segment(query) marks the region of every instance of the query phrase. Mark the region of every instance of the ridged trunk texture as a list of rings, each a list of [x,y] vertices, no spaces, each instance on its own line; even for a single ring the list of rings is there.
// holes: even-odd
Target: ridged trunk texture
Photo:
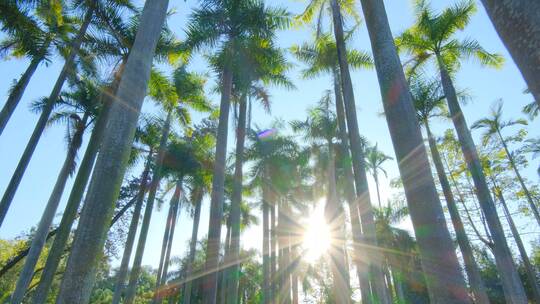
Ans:
[[[120,266],[116,274],[116,283],[111,304],[119,304],[120,302],[122,293],[125,287],[125,282],[127,277],[130,258],[132,253],[141,213],[146,192],[153,152],[150,149],[145,167],[141,176],[141,179],[139,187],[139,191],[137,195],[137,199],[128,232]]]
[[[460,268],[451,237],[447,227],[442,208],[431,172],[427,154],[421,134],[420,128],[407,83],[390,30],[383,0],[361,0],[362,7],[371,43],[385,113],[397,160],[420,253],[422,264],[426,277],[430,278],[427,282],[431,303],[470,303],[464,278]]]
[[[209,222],[207,251],[206,262],[205,266],[207,274],[204,279],[203,303],[208,304],[215,304],[217,295],[218,272],[221,230],[221,223],[223,215],[224,188],[227,144],[230,100],[232,90],[233,74],[230,67],[226,67],[223,71],[221,82],[221,100],[217,136],[215,157],[210,204],[210,218]]]
[[[229,260],[231,265],[226,272],[226,276],[228,279],[227,303],[233,304],[238,302],[238,288],[240,264],[240,235],[241,213],[242,189],[243,168],[245,141],[247,109],[247,102],[246,94],[244,94],[239,105],[239,113],[236,138],[236,145],[235,166],[233,192],[231,200],[231,236],[230,255]]]
[[[262,294],[263,299],[262,303],[264,304],[271,303],[270,278],[270,233],[269,226],[270,222],[269,215],[269,201],[267,185],[263,184],[262,189],[262,224],[263,228],[262,230],[263,234],[262,239],[263,243],[262,247],[263,253],[263,260],[262,267],[263,277]],[[267,171],[265,167],[265,173]]]
[[[140,25],[121,80],[116,95],[118,102],[112,103],[110,111],[110,118],[87,194],[80,220],[57,299],[57,304],[88,303],[95,278],[96,266],[100,259],[110,222],[127,164],[141,107],[145,96],[155,50],[160,33],[166,17],[168,0],[146,1],[140,19]]]
[[[530,283],[533,294],[533,298],[535,303],[540,303],[540,289],[538,285],[538,280],[534,268],[531,263],[518,230],[510,213],[502,192],[496,185],[496,189],[494,195],[499,198],[499,200],[503,208],[504,213],[510,227],[512,235],[514,238],[519,252],[525,267],[527,277]],[[495,181],[492,182],[495,184]]]
[[[141,269],[142,259],[144,255],[145,247],[154,206],[156,194],[161,180],[161,173],[164,156],[165,155],[167,142],[170,132],[172,116],[172,111],[169,111],[162,130],[159,147],[154,166],[152,180],[150,185],[149,192],[142,223],[132,268],[130,273],[128,285],[126,289],[125,302],[126,304],[130,304],[134,302],[136,294],[136,288]]]
[[[74,124],[76,130],[68,147],[68,151],[62,167],[45,208],[35,233],[33,237],[29,252],[26,258],[23,268],[19,274],[15,290],[12,295],[11,300],[11,304],[17,304],[21,303],[32,280],[35,268],[41,254],[42,250],[45,245],[48,233],[52,223],[67,181],[73,169],[74,170],[77,153],[82,144],[83,136],[89,116],[86,112],[83,118]]]
[[[337,51],[344,105],[346,116],[355,181],[359,213],[366,246],[364,246],[365,252],[369,266],[372,289],[372,295],[380,304],[390,304],[390,297],[384,285],[384,278],[382,270],[382,261],[377,250],[368,250],[368,248],[377,248],[377,242],[373,212],[369,192],[367,180],[364,152],[361,141],[356,114],[356,109],[355,100],[348,62],[342,22],[342,17],[339,4],[337,0],[331,0],[334,29]]]
[[[192,286],[193,282],[192,273],[192,266],[195,258],[196,248],[200,218],[201,208],[204,191],[200,188],[196,188],[194,198],[195,209],[194,214],[193,221],[192,234],[190,242],[189,255],[186,272],[186,281],[184,291],[184,304],[190,304],[191,302]]]
[[[487,184],[482,166],[473,139],[458,101],[456,92],[451,79],[444,65],[440,63],[439,68],[441,77],[441,81],[448,105],[449,110],[460,144],[468,169],[472,177],[476,191],[476,195],[485,217],[493,240],[493,252],[502,283],[506,301],[513,304],[522,304],[527,303],[526,295],[516,267],[513,261],[511,252],[508,246],[504,231],[498,216],[497,211]]]
[[[353,260],[355,265],[360,287],[362,303],[366,304],[370,304],[371,300],[371,291],[369,283],[368,265],[361,259],[363,253],[361,247],[362,241],[362,233],[355,191],[354,181],[354,177],[350,161],[351,161],[349,150],[348,138],[343,100],[341,92],[340,83],[339,71],[336,67],[333,76],[336,111],[340,143],[341,160],[345,175],[343,179],[346,199],[348,203],[351,223],[353,242]]]
[[[481,0],[497,32],[522,74],[528,86],[536,101],[540,106],[540,2],[528,0]]]
[[[484,283],[481,276],[478,266],[474,258],[473,252],[456,204],[437,146],[435,139],[432,134],[428,123],[425,124],[430,149],[437,173],[445,198],[456,236],[457,241],[463,257],[465,268],[474,298],[474,302],[480,304],[489,304],[489,300]]]
[[[82,44],[83,38],[91,22],[94,11],[94,6],[92,3],[86,13],[82,24],[76,36],[71,42],[69,54],[42,111],[31,136],[20,159],[15,171],[12,176],[0,202],[0,228],[3,222],[28,165],[40,139],[59,96],[63,85],[69,74],[73,72],[74,68],[74,61]]]

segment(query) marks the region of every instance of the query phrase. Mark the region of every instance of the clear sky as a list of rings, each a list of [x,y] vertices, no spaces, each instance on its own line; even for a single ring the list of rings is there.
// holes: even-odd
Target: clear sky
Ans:
[[[501,53],[507,60],[503,68],[499,70],[481,68],[476,62],[466,62],[456,77],[456,86],[469,91],[474,99],[463,107],[467,121],[471,124],[476,120],[487,115],[493,102],[501,97],[504,101],[504,118],[522,117],[521,108],[532,100],[531,95],[524,95],[525,84],[519,72],[499,39],[483,9],[480,5],[478,11],[461,37],[475,37],[488,51]],[[44,208],[65,156],[66,147],[64,126],[56,125],[47,129],[36,150],[0,231],[0,238],[15,238],[36,225]],[[30,112],[28,106],[34,100],[49,93],[63,63],[56,58],[49,66],[40,66],[31,81],[19,106],[0,139],[0,191],[4,191],[37,120],[37,114]],[[267,115],[261,110],[255,110],[253,122],[260,126],[264,126],[277,117],[288,120],[305,118],[305,110],[319,100],[324,91],[332,88],[330,80],[327,76],[312,80],[301,80],[298,71],[303,67],[291,57],[296,66],[290,74],[298,90],[289,91],[278,88],[271,88],[272,103],[272,115]],[[393,150],[385,118],[378,114],[383,111],[375,70],[352,72],[360,132],[373,143],[377,142],[380,149],[389,155],[394,156]],[[385,0],[387,12],[393,34],[397,35],[412,24],[413,20],[411,0]],[[166,215],[166,207],[154,213],[143,263],[149,265],[157,265]],[[0,84],[0,105],[4,104],[10,85],[21,75],[28,64],[28,60],[10,59],[0,62],[2,77]],[[169,25],[181,39],[185,37],[184,30],[190,7],[196,6],[198,2],[190,0],[186,1],[170,0],[170,8],[175,10],[176,14],[170,17]],[[191,232],[191,220],[184,210],[178,222],[173,248],[173,256],[186,251],[186,244]],[[311,29],[304,27],[279,33],[278,41],[281,46],[287,48],[311,39]],[[350,46],[370,52],[370,45],[365,26],[361,26]],[[259,247],[261,228],[253,227],[246,232],[242,241],[245,247]],[[287,7],[292,13],[300,13],[306,5],[306,1],[280,1],[266,1],[270,5]],[[525,241],[529,243],[540,233],[536,225],[530,225],[530,220],[518,219],[519,228],[527,232]],[[216,79],[202,59],[196,57],[190,66],[191,70],[210,74],[212,84]],[[205,235],[208,227],[208,200],[204,201],[199,236]],[[539,160],[533,160],[523,174],[534,183],[539,182],[535,170]],[[390,179],[398,176],[396,161],[388,161],[385,166]],[[448,121],[437,121],[433,130],[440,136],[444,130],[452,127]],[[69,180],[55,222],[59,220],[72,184]],[[527,126],[530,138],[539,136],[538,120]],[[439,9],[456,2],[451,0],[433,0],[433,6]],[[381,181],[383,201],[390,196],[387,178]],[[156,112],[148,99],[143,110],[149,112]],[[233,148],[234,133],[230,132],[229,151]],[[138,167],[125,175],[139,175]],[[376,200],[374,187],[370,187],[373,201]],[[213,95],[212,100],[217,104],[218,96]]]

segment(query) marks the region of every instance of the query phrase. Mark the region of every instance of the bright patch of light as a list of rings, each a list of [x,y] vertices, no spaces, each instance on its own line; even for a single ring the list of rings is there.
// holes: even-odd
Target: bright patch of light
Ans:
[[[305,233],[303,237],[303,242],[304,258],[308,263],[313,263],[326,253],[330,246],[331,239],[329,230],[324,217],[324,207],[325,201],[323,198],[317,205],[317,206],[312,212],[307,220]]]

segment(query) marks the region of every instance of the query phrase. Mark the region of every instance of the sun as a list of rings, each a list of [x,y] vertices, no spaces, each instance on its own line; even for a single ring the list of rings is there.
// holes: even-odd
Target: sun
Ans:
[[[302,246],[304,254],[304,260],[310,263],[314,263],[330,249],[330,233],[324,217],[324,201],[321,201],[309,216],[306,223],[306,229],[304,233]]]

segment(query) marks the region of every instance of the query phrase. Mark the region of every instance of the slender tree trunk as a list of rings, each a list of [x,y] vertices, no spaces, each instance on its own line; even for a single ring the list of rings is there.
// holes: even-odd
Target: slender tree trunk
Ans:
[[[432,303],[470,303],[464,278],[460,268],[451,237],[447,227],[442,208],[431,172],[426,150],[423,144],[422,136],[405,76],[393,40],[385,10],[383,0],[361,0],[361,2],[373,52],[383,104],[404,188],[412,221],[414,227],[424,271],[428,280],[428,289]]]
[[[277,241],[277,233],[276,216],[277,202],[275,198],[275,194],[273,189],[270,189],[271,193],[270,194],[270,226],[269,230],[270,250],[270,291],[271,289],[270,297],[270,301],[273,303],[278,300],[278,288],[277,265],[277,254],[278,250]]]
[[[527,303],[525,292],[512,258],[496,208],[491,196],[474,142],[457,99],[457,95],[451,79],[444,65],[439,62],[439,67],[443,88],[448,104],[450,114],[456,130],[463,154],[469,170],[473,179],[477,197],[484,214],[494,242],[493,247],[493,251],[495,259],[500,275],[506,300],[510,303]]]
[[[157,281],[156,292],[158,295],[156,303],[161,303],[163,297],[159,295],[161,286],[166,286],[167,279],[168,269],[170,262],[170,258],[173,241],[176,223],[179,215],[179,203],[182,187],[182,178],[177,181],[176,189],[173,197],[172,211],[172,215],[170,224],[170,228],[167,241],[167,249],[165,253],[164,262],[162,272],[160,277],[160,281]],[[170,291],[165,288],[165,295],[169,294]]]
[[[167,250],[170,231],[172,224],[173,211],[174,207],[173,205],[174,195],[171,200],[167,217],[165,224],[165,229],[163,237],[161,251],[159,264],[157,272],[156,281],[156,285],[154,293],[153,304],[157,303],[159,289],[164,265],[166,252]]]
[[[117,272],[116,281],[112,302],[112,304],[119,304],[120,302],[122,293],[125,287],[125,282],[127,277],[129,264],[130,259],[137,231],[139,221],[146,192],[152,158],[153,156],[152,150],[150,150],[145,167],[141,176],[141,179],[135,207],[132,217],[121,262],[120,266]]]
[[[219,295],[217,300],[221,304],[225,304],[227,297],[227,284],[228,280],[227,275],[228,275],[227,271],[229,266],[230,261],[228,259],[230,252],[231,230],[231,226],[230,217],[228,217],[226,225],[226,236],[224,246],[224,252],[219,273],[220,283],[219,281],[218,287]]]
[[[127,304],[132,304],[135,300],[137,284],[141,269],[142,260],[144,253],[147,238],[155,201],[155,197],[161,180],[161,171],[168,138],[170,131],[172,116],[172,111],[169,111],[163,127],[156,161],[151,183],[150,185],[148,197],[145,208],[145,212],[138,241],[134,260],[129,279],[128,285],[126,289],[125,302]]]
[[[540,2],[527,0],[481,0],[484,6],[501,39],[518,67],[536,101],[540,106]]]
[[[496,131],[502,144],[504,148],[505,152],[519,182],[527,198],[529,205],[536,220],[538,225],[540,226],[540,214],[535,202],[524,181],[518,169],[514,159],[508,148],[507,144],[499,130]]]
[[[67,154],[60,172],[39,223],[31,244],[29,252],[26,258],[24,266],[19,275],[15,290],[12,295],[11,300],[11,304],[17,304],[21,303],[25,295],[27,289],[31,282],[34,275],[34,270],[46,241],[49,230],[52,223],[67,181],[75,165],[75,161],[77,153],[81,146],[84,132],[89,117],[89,113],[85,113],[83,118],[75,124],[76,130],[69,145]]]
[[[381,202],[379,186],[378,175],[376,172],[374,172],[373,177],[375,182],[377,195],[378,203],[379,208],[382,208],[382,206]]]
[[[103,144],[96,162],[92,179],[73,244],[72,251],[67,263],[66,269],[57,300],[57,304],[88,303],[95,277],[95,273],[106,237],[109,224],[125,171],[142,103],[145,96],[153,58],[158,38],[166,17],[168,0],[146,1],[140,19],[140,25],[121,80],[116,95],[118,102],[112,103],[108,130],[103,139]]]
[[[15,110],[19,103],[25,91],[25,90],[37,68],[43,59],[44,58],[40,56],[31,60],[30,64],[12,89],[6,102],[0,112],[0,135],[2,134],[4,129]],[[47,43],[44,48],[45,50],[49,47]]]
[[[217,137],[213,179],[210,206],[210,214],[206,262],[206,270],[207,274],[204,280],[205,291],[203,295],[203,303],[208,304],[215,304],[217,295],[218,272],[221,230],[221,223],[223,214],[224,189],[228,125],[231,90],[232,90],[233,74],[230,67],[226,67],[223,71],[221,87],[221,101]]]
[[[299,304],[299,294],[298,277],[296,273],[296,270],[293,269],[292,280],[292,304]]]
[[[480,304],[489,304],[489,300],[484,283],[481,276],[478,266],[475,261],[472,249],[462,221],[448,180],[444,168],[437,146],[435,139],[432,134],[428,122],[425,125],[427,133],[429,145],[431,152],[433,161],[435,165],[438,177],[446,200],[449,213],[452,221],[458,244],[462,253],[466,271],[474,298],[474,302]]]
[[[192,268],[195,257],[197,240],[200,218],[201,208],[203,196],[203,192],[202,188],[196,188],[194,198],[195,208],[193,222],[192,234],[190,242],[189,256],[187,265],[186,274],[186,281],[184,291],[184,304],[191,304],[192,285],[193,283],[192,272]]]
[[[327,140],[327,144],[329,152],[329,162],[327,170],[328,188],[327,200],[325,208],[325,219],[330,232],[331,239],[329,251],[330,264],[332,272],[333,282],[333,290],[336,303],[351,303],[350,297],[351,293],[350,291],[348,265],[346,263],[344,245],[345,239],[343,233],[344,218],[340,208],[337,195],[333,146],[331,140]]]
[[[270,285],[270,245],[269,216],[269,195],[267,185],[263,184],[262,187],[262,198],[263,196],[262,208],[263,242],[262,248],[263,252],[263,263],[262,267],[263,275],[262,295],[263,299],[262,303],[265,304],[271,303],[270,294],[271,296]],[[265,167],[265,177],[268,170]]]
[[[246,127],[247,105],[247,96],[244,94],[239,106],[239,114],[236,139],[236,152],[235,163],[234,182],[231,203],[231,215],[230,213],[232,227],[231,232],[231,247],[229,260],[232,264],[229,268],[227,277],[229,278],[228,284],[227,303],[234,304],[238,302],[238,293],[239,271],[241,267],[240,262],[240,233],[241,213],[242,189],[243,165]]]
[[[366,304],[370,304],[371,296],[367,266],[361,258],[363,253],[361,247],[362,241],[362,233],[359,218],[357,201],[355,197],[354,177],[350,161],[351,161],[349,151],[348,138],[342,94],[341,93],[339,71],[336,67],[333,74],[336,110],[338,125],[339,137],[341,142],[340,146],[342,158],[341,162],[345,173],[344,184],[346,198],[348,203],[352,230],[353,244],[353,260],[355,264],[361,292],[362,303]]]
[[[510,213],[502,192],[496,183],[492,176],[492,182],[495,186],[494,193],[499,200],[503,208],[504,213],[510,227],[513,236],[515,240],[523,262],[525,267],[527,276],[530,283],[533,294],[534,302],[540,303],[540,289],[538,285],[538,281],[537,276],[531,263],[526,251],[518,230],[514,222]]]
[[[345,110],[353,165],[358,203],[360,213],[361,223],[364,235],[364,239],[368,246],[364,249],[373,248],[377,248],[377,241],[371,201],[369,195],[364,154],[357,122],[355,101],[348,63],[346,53],[346,46],[344,37],[341,12],[339,4],[337,0],[331,0],[332,12],[338,59]],[[378,252],[366,252],[372,279],[373,295],[382,304],[389,304],[390,300],[388,292],[384,286],[381,263]]]
[[[94,4],[90,4],[88,10],[85,15],[84,20],[75,38],[71,41],[69,54],[59,75],[48,99],[41,113],[37,123],[24,151],[6,189],[0,202],[0,228],[3,222],[27,167],[43,132],[61,91],[63,85],[68,75],[74,72],[75,66],[74,60],[78,53],[87,29],[91,22],[94,11]]]

